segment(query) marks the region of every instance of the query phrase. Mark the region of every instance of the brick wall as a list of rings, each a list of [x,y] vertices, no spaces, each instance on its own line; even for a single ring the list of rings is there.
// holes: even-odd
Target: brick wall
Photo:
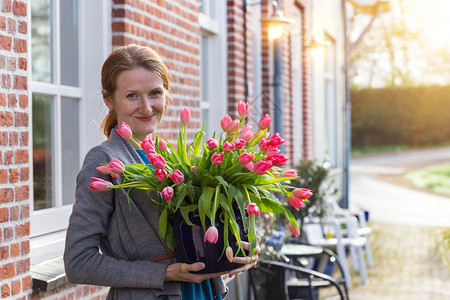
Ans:
[[[132,43],[150,46],[158,52],[165,60],[168,67],[172,82],[172,93],[174,104],[168,116],[163,119],[163,123],[157,131],[174,143],[178,137],[179,113],[182,107],[189,107],[191,111],[190,138],[193,138],[195,130],[201,128],[200,89],[200,45],[201,33],[198,21],[199,1],[190,1],[168,0],[164,1],[136,0],[114,0],[112,11],[112,39],[113,47]]]
[[[0,248],[0,270],[1,294],[2,298],[26,299],[31,287],[30,264],[30,245],[29,241],[30,227],[29,215],[30,207],[30,178],[28,145],[29,139],[29,103],[27,93],[27,5],[27,1],[2,0],[1,4],[0,21],[0,65],[1,73],[0,96]]]

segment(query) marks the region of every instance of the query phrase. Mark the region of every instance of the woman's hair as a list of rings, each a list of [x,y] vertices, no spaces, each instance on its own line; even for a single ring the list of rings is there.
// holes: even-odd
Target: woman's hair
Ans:
[[[117,81],[120,74],[124,71],[130,70],[141,67],[153,72],[163,81],[166,96],[165,97],[165,107],[164,114],[166,114],[173,100],[170,94],[170,85],[169,76],[165,65],[162,59],[157,52],[150,48],[144,46],[134,45],[129,45],[114,49],[104,63],[101,72],[101,78],[103,98],[112,97],[117,88]],[[115,111],[111,111],[103,120],[101,126],[105,135],[109,138],[110,131],[117,126],[117,117]]]

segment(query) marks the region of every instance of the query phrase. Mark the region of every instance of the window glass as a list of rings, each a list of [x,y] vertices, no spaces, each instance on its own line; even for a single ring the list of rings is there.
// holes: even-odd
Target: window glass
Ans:
[[[45,95],[34,94],[32,98],[32,106],[33,120],[32,124],[33,136],[33,168],[34,200],[34,210],[38,210],[52,207],[53,201],[53,165],[52,161],[53,151],[52,128],[53,102],[53,97]]]
[[[36,81],[49,83],[53,81],[53,75],[52,68],[53,70],[52,60],[53,62],[52,39],[52,8],[50,0],[31,0],[32,36],[32,77],[33,81]]]
[[[62,198],[62,204],[65,205],[74,203],[76,178],[77,173],[80,168],[79,131],[79,103],[78,99],[66,97],[62,97],[61,102],[61,114],[62,118],[61,127],[61,148],[62,153],[61,155],[63,164],[62,165],[62,189],[63,193]]]
[[[61,85],[78,86],[78,34],[78,1],[74,0],[66,0],[60,2],[60,48],[61,62],[60,66],[61,78]]]
[[[207,102],[209,101],[208,96],[208,90],[209,80],[208,71],[209,67],[208,62],[208,38],[207,36],[203,34],[201,40],[201,75],[202,97],[202,101]]]

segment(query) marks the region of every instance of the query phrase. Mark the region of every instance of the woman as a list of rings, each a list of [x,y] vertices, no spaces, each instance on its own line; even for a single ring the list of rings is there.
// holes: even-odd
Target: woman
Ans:
[[[73,283],[78,283],[111,286],[107,299],[189,299],[221,299],[228,291],[220,276],[228,272],[211,274],[194,274],[189,272],[201,270],[205,267],[203,263],[186,264],[178,262],[158,234],[159,206],[149,199],[145,191],[134,189],[129,193],[131,210],[128,203],[126,190],[120,189],[100,193],[89,189],[92,177],[96,177],[117,183],[111,176],[100,173],[96,167],[115,158],[125,163],[148,163],[145,156],[141,156],[134,145],[129,143],[116,132],[115,128],[124,121],[132,128],[134,139],[139,142],[156,130],[172,101],[169,91],[169,77],[165,66],[160,56],[154,51],[145,47],[134,45],[128,45],[114,50],[104,63],[102,70],[102,92],[104,101],[110,112],[102,123],[103,130],[108,139],[88,152],[77,178],[76,200],[68,227],[64,257],[67,279]],[[256,264],[259,248],[249,263],[244,258],[236,257],[233,262],[245,264],[240,268],[230,271],[229,276],[245,271]],[[151,199],[161,199],[155,191],[150,194]]]

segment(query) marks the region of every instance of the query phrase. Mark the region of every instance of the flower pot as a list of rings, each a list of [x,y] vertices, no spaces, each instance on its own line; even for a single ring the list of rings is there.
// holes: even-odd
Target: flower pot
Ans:
[[[224,252],[224,225],[220,222],[217,216],[215,226],[218,230],[219,236],[217,243],[204,242],[204,232],[198,212],[190,212],[189,218],[193,226],[186,223],[181,213],[177,213],[171,221],[176,246],[180,262],[191,264],[197,262],[201,262],[205,263],[205,268],[195,273],[213,273],[227,271],[240,267],[242,264],[230,263]],[[235,245],[236,239],[233,234],[229,231],[228,238],[230,247],[232,248],[235,255],[239,248]],[[241,229],[241,239],[243,238],[244,232],[241,219],[240,214],[235,214]],[[207,217],[205,221],[206,228],[210,227],[210,221]],[[241,252],[237,255],[243,256]]]

